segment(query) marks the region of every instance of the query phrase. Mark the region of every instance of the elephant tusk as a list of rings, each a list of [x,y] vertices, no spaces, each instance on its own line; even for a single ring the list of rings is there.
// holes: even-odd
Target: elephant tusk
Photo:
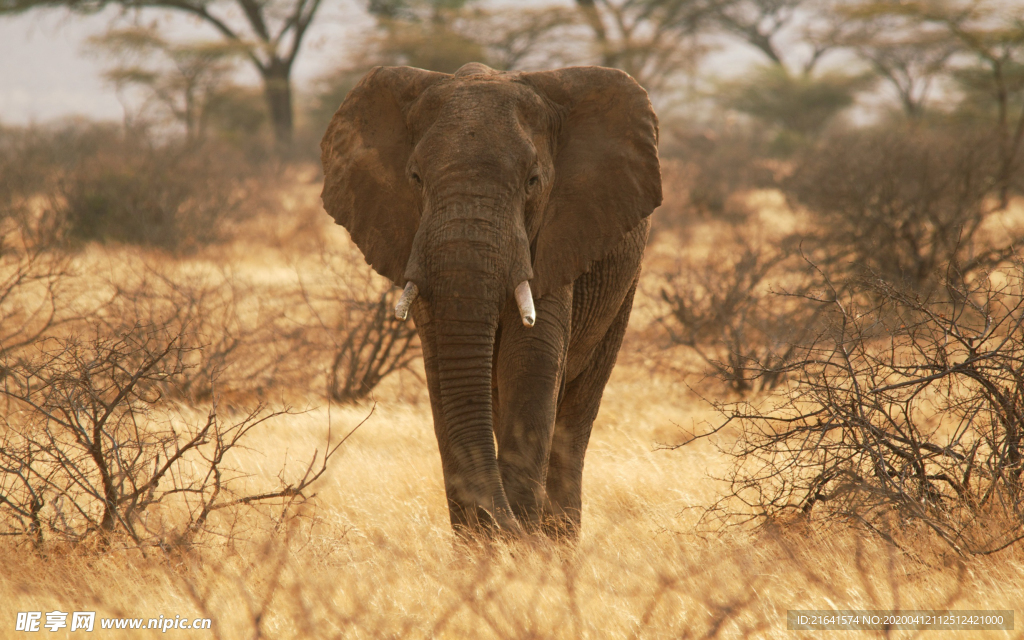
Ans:
[[[395,307],[395,317],[399,320],[405,321],[408,317],[408,314],[411,306],[418,294],[418,288],[416,284],[409,280],[398,302]]]
[[[529,327],[534,326],[536,319],[536,313],[532,293],[530,288],[529,281],[524,281],[517,286],[515,290],[515,297],[522,319],[523,325]]]

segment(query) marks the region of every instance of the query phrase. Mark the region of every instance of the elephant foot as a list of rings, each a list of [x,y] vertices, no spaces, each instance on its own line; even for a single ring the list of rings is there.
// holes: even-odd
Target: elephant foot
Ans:
[[[465,540],[496,539],[504,537],[521,538],[527,533],[524,527],[510,510],[498,509],[491,511],[478,506],[466,507],[450,504],[451,525],[457,536]]]

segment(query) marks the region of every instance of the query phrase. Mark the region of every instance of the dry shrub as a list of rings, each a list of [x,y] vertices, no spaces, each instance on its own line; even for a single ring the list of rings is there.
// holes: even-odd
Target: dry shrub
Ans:
[[[409,321],[396,319],[394,309],[402,292],[389,288],[374,301],[349,300],[338,316],[339,335],[343,338],[335,343],[334,356],[329,370],[328,391],[332,399],[341,402],[352,402],[366,397],[387,375],[406,368],[419,353],[416,330]]]
[[[186,368],[173,392],[185,402],[206,402],[217,397],[244,400],[275,398],[304,401],[327,396],[338,402],[353,402],[366,397],[388,376],[408,369],[419,353],[417,335],[412,323],[395,320],[393,310],[399,293],[368,268],[362,258],[349,252],[333,253],[323,251],[317,259],[303,260],[282,278],[260,278],[211,263],[191,264],[152,257],[129,257],[117,263],[105,284],[113,293],[110,300],[91,317],[91,322],[103,324],[106,333],[115,334],[138,324],[158,322],[172,325],[188,350]]]
[[[741,131],[691,130],[682,126],[669,126],[661,152],[671,170],[665,174],[666,192],[671,196],[682,186],[680,197],[666,198],[667,207],[663,206],[653,218],[653,230],[685,230],[696,220],[718,219],[737,224],[745,223],[751,212],[737,196],[749,190],[774,186],[777,163],[768,158],[764,143],[754,135]]]
[[[784,240],[778,246],[758,245],[739,235],[732,241],[718,243],[704,260],[683,263],[676,271],[666,274],[660,289],[660,298],[668,306],[658,319],[672,344],[683,346],[703,363],[705,377],[712,376],[724,382],[729,391],[740,395],[773,389],[785,380],[787,371],[805,341],[812,336],[820,309],[802,297],[814,283],[792,237]]]
[[[109,284],[115,292],[111,302],[97,314],[96,321],[103,323],[112,334],[138,324],[160,322],[174,327],[188,352],[186,359],[189,368],[182,372],[173,393],[190,402],[205,402],[217,397],[264,398],[274,390],[299,390],[303,396],[319,371],[311,361],[318,350],[304,321],[290,313],[299,301],[295,289],[284,284],[273,286],[249,281],[222,267],[210,266],[189,269],[170,261],[127,261],[119,271],[118,280]]]
[[[94,306],[84,305],[74,295],[76,270],[70,257],[64,250],[60,223],[55,217],[39,210],[23,195],[0,187],[0,360],[16,357],[17,353],[48,333],[90,313]],[[4,371],[0,367],[0,380]]]
[[[43,137],[40,131],[36,129],[7,128],[0,125],[0,173],[4,178],[0,183],[0,209],[5,217],[16,214],[24,215],[28,209],[28,196],[42,191],[50,176],[45,169],[54,166],[58,160],[56,149],[51,144],[42,144],[39,138]]]
[[[943,278],[956,273],[966,277],[977,270],[990,268],[1012,254],[1019,239],[1004,239],[996,246],[987,245],[979,235],[983,223],[998,208],[994,197],[998,167],[993,146],[989,138],[962,132],[916,128],[883,128],[835,133],[804,155],[783,187],[792,201],[811,210],[815,222],[806,244],[815,261],[832,272],[846,274],[844,278],[874,273],[889,281],[927,294],[941,290]]]
[[[646,347],[660,342],[683,347],[699,364],[669,368],[702,375],[701,384],[713,377],[723,381],[728,392],[742,395],[773,388],[784,380],[786,363],[802,338],[810,329],[816,312],[786,293],[802,293],[810,281],[799,251],[801,237],[783,232],[756,209],[755,190],[774,184],[780,165],[766,157],[764,145],[756,136],[740,132],[693,131],[672,127],[662,152],[667,158],[663,166],[665,202],[653,218],[654,243],[663,247],[659,258],[647,258],[644,294],[658,300],[652,316],[663,329],[661,337],[651,336]],[[665,358],[650,354],[649,364],[654,370],[666,367]]]
[[[151,246],[185,252],[224,239],[227,225],[252,211],[251,186],[245,180],[224,170],[239,162],[224,149],[206,148],[199,149],[172,143],[156,146],[127,137],[108,148],[102,148],[84,164],[74,168],[61,184],[57,210],[67,221],[68,233],[76,239],[108,241]]]
[[[233,448],[243,447],[254,428],[288,411],[268,411],[262,404],[232,420],[223,420],[214,406],[202,421],[193,422],[176,412],[166,392],[179,387],[190,351],[172,322],[162,325],[137,326],[118,335],[43,339],[33,344],[33,355],[8,364],[3,396],[0,456],[0,526],[4,535],[31,540],[40,549],[52,541],[75,545],[96,538],[104,547],[116,539],[135,546],[190,544],[207,526],[210,514],[226,509],[275,503],[286,512],[293,503],[305,500],[304,491],[325,472],[328,461],[341,443],[328,443],[322,455],[314,453],[304,473],[287,481],[282,473],[278,487],[259,492],[245,489],[245,474],[230,463]]]
[[[23,200],[35,197],[45,200],[45,206],[62,224],[62,230],[70,239],[133,244],[183,252],[226,239],[234,224],[269,207],[267,186],[272,184],[270,168],[248,162],[240,151],[215,141],[200,144],[173,138],[162,139],[145,130],[125,129],[104,125],[74,124],[58,127],[0,131],[0,168],[13,167],[9,188]]]
[[[408,370],[419,353],[417,333],[411,322],[396,320],[393,309],[400,293],[366,268],[325,255],[314,271],[306,264],[296,279],[273,284],[253,282],[227,270],[214,267],[185,269],[156,261],[132,266],[138,276],[111,283],[116,292],[112,301],[95,317],[113,332],[158,318],[174,324],[189,350],[188,366],[174,392],[190,402],[205,402],[215,397],[264,398],[271,394],[294,398],[307,398],[326,385],[326,395],[336,402],[349,403],[365,398],[389,375]]]
[[[363,262],[351,247],[348,252],[334,253],[321,250],[320,265],[324,272],[319,286],[305,282],[301,288],[303,298],[312,318],[309,329],[321,352],[329,355],[326,384],[328,396],[337,402],[350,403],[367,397],[385,377],[400,371],[411,372],[410,366],[420,353],[417,331],[410,320],[402,321],[395,318],[394,309],[402,292],[364,266],[352,267]]]
[[[30,344],[54,327],[67,321],[77,314],[70,306],[60,304],[59,300],[67,290],[71,269],[68,258],[63,254],[52,251],[47,242],[41,242],[33,236],[37,226],[14,215],[0,216],[0,357],[9,355]]]
[[[929,299],[875,280],[843,293],[831,288],[811,301],[828,309],[829,324],[813,343],[802,350],[791,388],[758,402],[719,405],[727,420],[704,438],[730,424],[741,425],[739,441],[723,443],[721,451],[735,462],[726,477],[730,491],[704,518],[709,522],[757,521],[761,525],[795,517],[823,527],[845,522],[860,526],[906,549],[915,534],[930,533],[959,554],[989,554],[1020,542],[1024,508],[1024,264],[1017,262],[1013,268],[971,279],[966,285],[960,277],[947,282],[946,294]]]

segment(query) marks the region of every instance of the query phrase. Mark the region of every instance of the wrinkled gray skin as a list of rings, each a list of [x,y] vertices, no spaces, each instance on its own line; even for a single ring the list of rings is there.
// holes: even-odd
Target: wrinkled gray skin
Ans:
[[[585,67],[533,73],[499,73],[475,62],[450,75],[403,67],[377,68],[366,76],[337,111],[322,142],[325,209],[348,231],[374,269],[400,286],[414,281],[420,293],[411,309],[421,340],[452,525],[457,531],[500,530],[514,534],[541,529],[555,536],[576,537],[580,524],[583,461],[591,429],[629,317],[652,211],[661,201],[656,118],[645,92],[628,75],[613,69]],[[516,285],[529,279],[537,308],[536,326],[524,326],[512,294]]]

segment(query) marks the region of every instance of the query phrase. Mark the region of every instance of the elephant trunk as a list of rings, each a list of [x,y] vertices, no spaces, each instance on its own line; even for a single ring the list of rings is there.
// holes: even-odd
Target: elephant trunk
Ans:
[[[493,434],[492,369],[497,313],[493,313],[493,322],[481,317],[467,319],[464,311],[459,311],[466,299],[439,297],[434,302],[436,323],[435,330],[439,387],[444,428],[438,438],[443,438],[442,455],[447,457],[445,479],[454,523],[474,528],[478,525],[496,525],[501,529],[518,532],[521,528],[513,515],[502,484]]]
[[[528,247],[525,252],[508,250],[509,245],[516,246],[495,223],[493,212],[462,207],[436,213],[436,225],[422,229],[407,269],[408,285],[396,309],[396,315],[408,309],[417,294],[425,297],[429,311],[429,334],[433,337],[437,379],[437,398],[432,398],[441,419],[437,431],[453,525],[472,528],[493,526],[516,533],[523,531],[511,509],[502,484],[493,432],[492,382],[493,360],[499,315],[514,282],[522,282],[529,277]],[[528,282],[517,289],[524,318],[535,318]]]

